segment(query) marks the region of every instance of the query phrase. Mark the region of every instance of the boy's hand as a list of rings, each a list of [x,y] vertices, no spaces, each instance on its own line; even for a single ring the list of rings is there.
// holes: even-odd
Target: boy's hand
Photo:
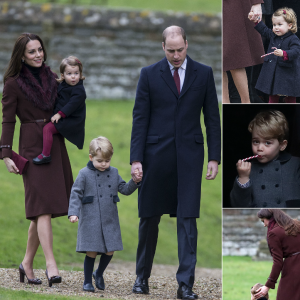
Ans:
[[[283,51],[281,49],[277,49],[274,51],[274,55],[281,57],[283,56]]]
[[[135,177],[134,175],[133,177],[133,181],[136,183],[143,181],[142,180],[142,176],[139,175],[139,169],[135,169],[134,172]]]
[[[56,120],[56,123],[58,123],[58,120],[61,119],[61,115],[58,113],[56,114],[53,116],[52,116],[51,121],[53,124]]]
[[[69,219],[71,223],[74,223],[78,221],[78,217],[76,216],[70,216],[70,218]]]
[[[243,184],[249,181],[249,178],[251,170],[251,163],[246,161],[239,160],[236,165],[237,169],[237,170],[239,177],[238,179],[241,184]]]

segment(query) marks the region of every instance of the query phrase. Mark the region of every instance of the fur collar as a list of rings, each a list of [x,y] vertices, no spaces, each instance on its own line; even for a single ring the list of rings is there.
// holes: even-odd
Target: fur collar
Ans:
[[[32,74],[28,68],[23,64],[22,68],[18,77],[16,80],[20,88],[24,94],[27,100],[33,104],[33,106],[45,111],[52,110],[54,106],[57,95],[57,86],[58,84],[55,79],[57,77],[56,74],[51,71],[50,68],[43,63],[41,67],[40,74],[39,74],[42,84],[42,88],[36,79]]]

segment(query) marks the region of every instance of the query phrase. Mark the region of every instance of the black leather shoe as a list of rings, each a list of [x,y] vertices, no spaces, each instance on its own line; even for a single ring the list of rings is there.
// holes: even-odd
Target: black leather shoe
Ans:
[[[44,158],[40,159],[37,157],[33,159],[33,163],[38,165],[41,164],[50,163],[51,161],[51,155],[47,156],[44,156],[42,152],[41,154],[43,157]]]
[[[137,277],[133,287],[132,292],[138,294],[148,294],[149,292],[148,279],[143,279],[139,277]]]
[[[105,284],[103,276],[97,276],[97,271],[93,272],[93,277],[95,281],[95,284],[98,289],[103,290],[105,289]]]
[[[83,290],[89,292],[95,292],[94,285],[93,287],[92,283],[86,283],[88,284],[83,284]]]
[[[198,299],[198,295],[193,292],[192,289],[184,284],[181,286],[179,286],[177,293],[177,299],[188,299],[192,300],[194,299]]]

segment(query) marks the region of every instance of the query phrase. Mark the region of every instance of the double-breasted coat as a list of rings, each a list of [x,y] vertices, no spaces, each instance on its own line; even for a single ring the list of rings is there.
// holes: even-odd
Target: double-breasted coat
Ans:
[[[96,169],[90,160],[86,167],[80,170],[72,188],[69,207],[68,216],[77,216],[79,219],[76,251],[83,253],[87,251],[98,252],[99,254],[114,251],[118,251],[123,250],[117,207],[117,202],[119,202],[118,192],[126,195],[130,195],[137,189],[138,185],[134,183],[132,179],[127,183],[120,176],[117,169],[111,166],[103,172]]]
[[[55,79],[56,75],[52,73],[49,67],[43,66],[40,72],[42,84],[42,87],[24,65],[18,79],[10,78],[5,82],[2,101],[2,111],[3,115],[1,143],[2,148],[2,157],[11,157],[11,153],[16,120],[16,115],[20,120],[21,124],[19,142],[19,154],[27,159],[29,163],[26,173],[22,175],[24,183],[25,193],[25,207],[27,219],[33,220],[38,216],[44,214],[50,214],[54,217],[67,215],[70,193],[73,182],[72,172],[68,156],[63,137],[59,134],[53,136],[52,159],[52,163],[41,165],[35,165],[32,161],[38,154],[42,152],[43,144],[43,127],[47,124],[44,122],[36,122],[33,120],[45,120],[50,121],[52,114],[55,102],[46,110],[42,109],[34,103],[32,99],[41,101],[41,105],[46,102],[45,95],[49,95],[49,91],[56,93],[57,85]]]
[[[133,114],[133,120],[130,161],[141,161],[143,168],[143,180],[139,192],[138,202],[139,216],[143,218],[167,214],[176,215],[180,217],[199,217],[202,171],[204,159],[204,141],[200,121],[201,110],[203,111],[206,128],[208,148],[208,160],[220,161],[221,140],[220,135],[220,119],[213,75],[211,68],[196,62],[187,56],[187,64],[184,83],[179,96],[168,62],[166,58],[157,63],[142,69],[138,84]]]
[[[263,36],[270,40],[268,49],[268,53],[273,52],[272,46],[278,49],[285,50],[288,56],[288,60],[284,61],[282,57],[277,56],[273,54],[266,56],[255,88],[269,95],[281,95],[299,97],[300,95],[300,41],[296,35],[289,31],[282,36],[278,36],[262,22],[260,22],[254,28]]]
[[[240,68],[243,68],[263,63],[261,56],[264,51],[262,40],[259,34],[254,29],[254,23],[248,19],[248,14],[253,4],[263,3],[263,0],[224,0],[223,3],[223,71],[227,71]]]
[[[58,111],[62,111],[66,116],[66,118],[61,118],[58,123],[54,123],[57,130],[68,140],[72,143],[76,145],[79,149],[83,148],[85,132],[86,104],[85,103],[86,95],[82,79],[74,86],[69,85],[64,81],[59,85],[58,90],[58,95],[55,106],[54,113],[55,115]]]
[[[300,193],[300,158],[291,156],[288,152],[282,152],[276,160],[263,164],[254,159],[251,164],[250,182],[251,182],[249,187],[245,188],[240,187],[236,178],[230,195],[232,207],[267,207],[271,208],[288,207],[299,207]]]
[[[267,239],[271,254],[273,258],[273,264],[271,272],[265,286],[274,289],[278,278],[281,272],[281,277],[278,288],[276,300],[296,300],[300,299],[300,255],[299,251],[300,247],[300,234],[294,236],[286,235],[284,229],[275,224],[274,228],[269,231]]]

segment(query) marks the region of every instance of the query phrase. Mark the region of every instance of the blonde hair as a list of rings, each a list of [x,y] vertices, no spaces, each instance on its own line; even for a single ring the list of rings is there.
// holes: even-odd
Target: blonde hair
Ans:
[[[80,76],[80,80],[84,80],[85,78],[82,74],[83,68],[82,64],[78,58],[74,56],[70,56],[68,57],[63,59],[60,65],[60,74],[63,74],[67,65],[72,66],[78,66],[79,68]],[[56,81],[60,83],[64,81],[64,79],[60,77],[61,78],[55,80],[58,80]]]
[[[279,111],[275,110],[271,110],[267,111],[264,111],[257,114],[254,119],[250,122],[248,126],[248,130],[252,133],[255,128],[261,136],[267,139],[278,139],[279,142],[281,142],[288,139],[289,132],[289,128],[288,123],[283,113]]]
[[[105,159],[109,159],[112,157],[114,150],[113,152],[113,147],[111,143],[106,137],[100,136],[91,141],[89,148],[89,153],[92,157],[96,156],[98,151],[100,151],[103,158]]]
[[[296,33],[297,31],[297,18],[296,14],[293,9],[287,7],[283,7],[275,11],[272,17],[278,17],[282,16],[287,23],[292,25],[291,29],[289,29],[292,33]]]

